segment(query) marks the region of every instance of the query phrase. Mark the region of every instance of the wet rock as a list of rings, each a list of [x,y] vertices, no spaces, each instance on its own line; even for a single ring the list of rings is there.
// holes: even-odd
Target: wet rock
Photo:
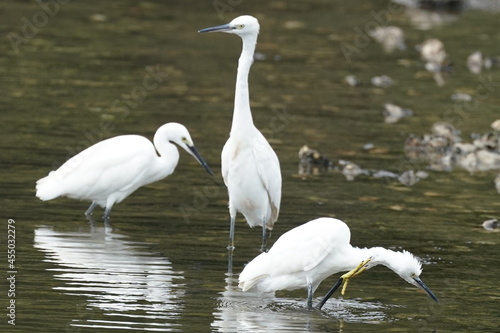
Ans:
[[[478,164],[476,152],[476,148],[473,144],[467,143],[455,143],[452,148],[453,160],[454,164],[459,167],[466,170],[470,173],[472,173],[477,170],[477,164]]]
[[[106,15],[98,13],[96,13],[89,16],[90,20],[94,22],[106,22],[108,21],[108,17]]]
[[[445,81],[445,77],[443,73],[451,72],[451,66],[447,65],[447,60],[448,56],[445,50],[444,45],[439,39],[431,38],[433,39],[426,39],[423,43],[419,44],[416,48],[425,64],[426,70],[434,74],[434,79],[436,83],[440,86],[444,85]]]
[[[429,162],[430,170],[451,171],[454,166],[464,169],[472,173],[476,171],[485,171],[495,169],[500,169],[500,133],[494,132],[489,132],[482,134],[474,134],[472,143],[461,142],[460,132],[454,128],[451,124],[441,122],[433,125],[433,134],[425,134],[420,137],[413,135],[408,136],[404,145],[405,153],[410,159]]]
[[[472,54],[468,56],[466,63],[468,68],[470,72],[476,74],[480,74],[483,69],[490,69],[494,66],[500,63],[500,57],[483,57],[482,52],[480,51],[476,51],[472,53]]]
[[[346,180],[351,181],[352,181],[357,177],[361,175],[368,175],[369,173],[368,171],[361,168],[356,164],[352,162],[348,161],[340,160],[338,164],[343,165],[342,173],[346,178]]]
[[[460,131],[455,128],[452,124],[445,122],[437,122],[433,124],[432,129],[432,134],[436,135],[437,136],[443,137],[449,140],[449,144],[453,144],[461,141],[461,139],[460,135],[461,135]]]
[[[499,194],[500,192],[500,174],[498,174],[494,180],[495,186],[496,189]]]
[[[408,6],[405,11],[405,16],[407,16],[413,26],[420,30],[429,30],[443,25],[448,24],[457,20],[457,15],[441,11],[432,11],[415,7]],[[395,0],[397,1],[404,2],[406,6],[413,1],[405,0]],[[445,1],[440,1],[438,2],[442,3]]]
[[[408,170],[404,172],[398,177],[398,181],[402,184],[406,186],[412,186],[417,183],[420,179],[413,170]]]
[[[482,70],[483,64],[483,59],[482,54],[480,51],[476,51],[474,52],[468,56],[466,63],[468,68],[470,72],[476,74],[480,74]]]
[[[478,149],[482,149],[492,151],[499,152],[500,150],[500,133],[494,132],[486,132],[488,133],[480,134],[472,134],[471,136],[473,139],[473,143]]]
[[[267,59],[267,56],[263,53],[259,52],[255,52],[254,55],[254,60],[257,61],[263,61]]]
[[[493,130],[498,131],[500,131],[500,119],[498,119],[493,122],[492,123],[490,126]]]
[[[422,162],[429,162],[429,169],[437,171],[452,171],[452,162],[451,149],[450,145],[453,141],[448,136],[435,134],[425,134],[420,137],[414,135],[410,135],[405,142],[404,147],[406,156],[415,161]]]
[[[429,177],[429,173],[428,173],[424,171],[418,171],[415,173],[418,178],[421,179],[425,179]]]
[[[440,40],[435,38],[431,38],[426,40],[417,46],[416,48],[419,52],[422,59],[426,63],[431,63],[439,65],[442,65],[445,61],[447,57],[447,54],[445,50],[444,45]]]
[[[448,73],[452,71],[453,67],[450,65],[443,65],[431,62],[428,62],[424,64],[424,68],[428,71],[432,73],[437,73],[435,74],[444,73]]]
[[[397,49],[402,50],[406,49],[404,32],[401,28],[394,26],[384,26],[386,27],[379,26],[370,32],[370,36],[376,41],[381,44],[383,48],[386,53],[390,53]]]
[[[498,66],[500,63],[500,56],[495,56],[497,57],[485,58],[483,62],[483,67],[486,69],[490,69],[495,66]]]
[[[480,149],[482,150],[477,150],[476,155],[477,163],[476,167],[477,171],[482,171],[495,170],[500,169],[500,154],[493,152]]]
[[[419,136],[412,134],[408,136],[404,144],[405,155],[412,161],[420,162],[427,162],[429,170],[440,171],[452,171],[455,167],[466,170],[472,175],[477,172],[481,172],[493,170],[500,170],[500,130],[500,120],[496,120],[490,126],[495,130],[480,134],[471,134],[472,142],[462,142],[459,131],[450,124],[442,122],[433,124],[432,134],[426,134]],[[494,180],[496,189],[500,194],[500,173]],[[424,179],[420,175],[416,175],[420,179]]]
[[[368,143],[364,144],[362,148],[365,150],[371,150],[375,148],[375,145],[372,143]]]
[[[295,30],[304,28],[306,25],[306,23],[302,21],[292,20],[288,21],[287,20],[284,24],[285,29],[290,30]]]
[[[386,178],[395,179],[399,177],[399,175],[393,172],[384,170],[377,170],[371,175],[375,178],[378,179],[383,178],[388,179]]]
[[[386,123],[394,123],[398,121],[402,118],[411,116],[413,113],[413,111],[409,109],[405,109],[401,107],[394,104],[389,103],[385,103],[387,104],[384,104],[384,108],[383,115]]]
[[[331,162],[324,156],[317,151],[318,150],[311,149],[305,144],[298,152],[299,162],[299,166],[298,175],[309,175],[311,174],[316,175],[326,170],[331,166]]]
[[[476,147],[474,144],[470,143],[465,143],[457,142],[459,143],[455,143],[452,148],[452,151],[455,156],[463,156],[476,151]]]
[[[395,83],[394,82],[391,77],[384,75],[380,75],[382,76],[376,76],[371,78],[371,84],[377,87],[385,88],[393,85]]]
[[[450,98],[454,101],[461,101],[459,102],[466,101],[472,101],[472,96],[468,94],[462,93],[455,93],[457,94],[452,94]]]
[[[347,84],[353,87],[359,86],[362,85],[362,81],[355,76],[353,75],[347,75],[345,78],[345,82],[346,80]]]
[[[499,225],[498,220],[496,219],[489,219],[491,220],[487,220],[482,223],[483,228],[488,231],[498,231],[497,229]]]

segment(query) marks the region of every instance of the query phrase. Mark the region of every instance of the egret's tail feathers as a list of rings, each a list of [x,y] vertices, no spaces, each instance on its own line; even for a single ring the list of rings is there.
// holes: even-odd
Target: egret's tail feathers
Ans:
[[[238,285],[240,289],[245,292],[253,288],[260,280],[265,278],[269,276],[268,274],[262,274],[264,275],[260,275],[247,280],[242,280],[240,275],[239,283]]]
[[[60,183],[53,173],[49,173],[49,175],[43,178],[39,179],[36,183],[36,196],[40,199],[44,201],[55,199],[61,195],[61,188]]]
[[[239,284],[238,285],[243,291],[247,291],[251,289],[257,285],[264,279],[270,276],[268,266],[268,253],[263,252],[246,265],[243,270],[240,274],[238,280]]]

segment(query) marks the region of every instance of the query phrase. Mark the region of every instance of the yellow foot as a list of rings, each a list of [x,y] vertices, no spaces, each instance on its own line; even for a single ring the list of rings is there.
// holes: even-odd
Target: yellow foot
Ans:
[[[367,265],[371,260],[371,258],[368,258],[360,263],[357,267],[341,276],[343,280],[343,287],[341,293],[343,295],[344,295],[350,278],[352,278],[360,274],[367,269]]]

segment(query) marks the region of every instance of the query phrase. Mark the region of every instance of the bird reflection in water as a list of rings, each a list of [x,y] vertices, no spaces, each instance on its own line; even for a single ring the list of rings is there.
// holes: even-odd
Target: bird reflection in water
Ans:
[[[90,231],[59,232],[49,227],[43,226],[35,229],[34,247],[45,253],[46,261],[56,265],[49,270],[54,273],[54,279],[61,282],[54,289],[66,295],[74,295],[86,298],[85,311],[92,312],[92,318],[98,313],[106,315],[106,320],[99,320],[99,327],[112,327],[118,324],[122,326],[131,325],[135,328],[161,325],[169,326],[167,318],[171,318],[182,311],[184,290],[180,281],[183,277],[180,272],[174,271],[171,263],[167,258],[154,255],[148,251],[148,243],[128,240],[126,236],[113,232],[110,227],[91,227]],[[96,323],[84,315],[84,319],[75,318],[70,325],[77,327],[95,327]]]

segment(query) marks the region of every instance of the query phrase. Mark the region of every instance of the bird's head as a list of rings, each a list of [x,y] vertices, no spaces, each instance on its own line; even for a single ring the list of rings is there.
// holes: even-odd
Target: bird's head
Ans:
[[[258,20],[254,16],[244,15],[236,18],[227,24],[206,28],[198,31],[199,33],[216,32],[224,32],[238,35],[242,36],[249,35],[258,35],[260,27]]]
[[[381,263],[391,269],[403,279],[409,283],[426,292],[434,301],[438,302],[437,298],[434,294],[419,277],[422,272],[422,266],[419,259],[409,252],[404,250],[401,252],[383,249],[384,251],[379,251],[373,256],[371,261],[367,265],[367,269]]]
[[[204,168],[210,175],[214,175],[212,171],[194,145],[194,144],[189,132],[185,126],[181,124],[172,122],[164,125],[159,129],[157,133],[164,133],[167,140],[176,144],[182,148],[196,159]],[[155,141],[157,139],[155,134]]]

